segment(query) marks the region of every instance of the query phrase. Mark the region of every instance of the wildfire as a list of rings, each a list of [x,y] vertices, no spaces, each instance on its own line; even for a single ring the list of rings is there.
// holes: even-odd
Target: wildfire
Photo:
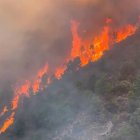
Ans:
[[[0,129],[0,134],[4,132],[13,124],[14,120],[15,113],[12,113],[10,117],[5,121],[3,125]]]
[[[7,106],[4,106],[4,107],[1,113],[0,112],[0,117],[2,117],[7,111],[8,113],[8,109]]]
[[[137,29],[138,28],[132,25],[127,25],[127,26],[123,28],[116,32],[116,42],[119,42],[125,39],[129,36],[130,36],[135,33],[135,32]]]
[[[108,50],[111,44],[114,44],[120,42],[135,33],[137,29],[137,26],[131,25],[126,25],[126,26],[119,29],[115,31],[108,25],[113,21],[111,19],[107,19],[106,22],[107,25],[104,26],[100,34],[94,37],[92,41],[84,39],[81,38],[78,33],[78,29],[79,23],[78,23],[74,21],[72,23],[72,27],[71,29],[73,37],[73,45],[71,53],[71,58],[74,59],[76,58],[74,57],[79,57],[81,62],[81,66],[85,66],[86,65],[90,62],[92,62],[96,61],[101,58],[104,52]],[[116,33],[116,35],[114,38],[114,33]]]
[[[35,94],[39,91],[42,77],[44,77],[42,76],[48,72],[48,65],[49,64],[45,65],[45,67],[39,71],[34,81],[32,87],[34,95]]]
[[[57,79],[61,79],[61,77],[64,73],[66,69],[66,66],[62,66],[64,67],[60,67],[56,69],[55,76]]]
[[[101,58],[103,54],[105,51],[110,49],[110,45],[117,43],[125,39],[129,36],[135,33],[137,29],[137,27],[133,25],[126,25],[126,26],[119,29],[113,30],[110,26],[112,19],[107,19],[104,26],[101,31],[97,36],[93,36],[92,40],[88,40],[88,39],[80,37],[79,32],[78,34],[79,23],[75,21],[71,21],[71,30],[73,38],[72,43],[72,47],[70,53],[69,58],[67,58],[64,65],[58,67],[53,74],[58,80],[61,79],[62,76],[67,68],[67,63],[69,63],[69,61],[73,61],[75,58],[79,57],[79,58],[81,62],[81,67],[85,66],[86,65],[90,62],[92,62],[96,61]],[[33,95],[37,94],[38,92],[41,88],[41,81],[44,74],[50,74],[49,70],[49,66],[47,63],[44,68],[40,69],[37,74],[33,80],[27,80],[20,86],[16,86],[15,90],[14,91],[14,96],[11,103],[11,109],[8,109],[13,112],[12,113],[7,119],[4,123],[0,129],[0,133],[4,132],[13,124],[16,111],[17,110],[20,98],[22,96],[30,97],[30,90],[32,91]],[[5,106],[0,115],[1,116],[3,116],[8,110],[7,105]],[[46,83],[48,85],[53,82],[51,81],[52,74],[48,76]],[[115,36],[114,38],[114,34],[115,32]]]
[[[79,28],[78,27],[76,22],[73,22],[72,25],[73,42],[73,45],[71,55],[72,59],[75,59],[75,57],[79,57],[81,62],[81,66],[85,66],[86,65],[90,62],[92,61],[93,62],[99,59],[103,54],[103,52],[109,49],[110,40],[109,33],[110,30],[108,26],[105,26],[102,31],[99,36],[94,37],[92,41],[85,40],[80,38],[77,32],[77,29],[75,28]]]
[[[73,47],[72,45],[71,56],[73,58],[75,58],[80,56],[81,46],[82,46],[81,42],[81,38],[79,37],[78,32],[79,23],[75,22],[77,21],[72,21],[71,24],[72,24],[71,28],[73,39],[72,43]]]

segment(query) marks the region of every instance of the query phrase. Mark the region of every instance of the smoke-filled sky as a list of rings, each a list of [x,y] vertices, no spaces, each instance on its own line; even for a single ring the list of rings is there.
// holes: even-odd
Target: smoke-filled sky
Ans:
[[[63,64],[68,57],[69,57],[72,44],[71,21],[76,20],[79,24],[80,22],[78,32],[81,37],[91,39],[95,35],[97,35],[102,28],[101,28],[105,23],[106,18],[113,18],[112,28],[117,28],[129,23],[133,24],[137,21],[139,16],[140,10],[140,0],[74,0],[13,0],[0,0],[0,66],[0,111],[2,110],[2,106],[6,104],[7,101],[10,105],[10,99],[14,95],[10,88],[14,86],[17,82],[21,82],[27,79],[32,79],[39,69],[43,67],[47,63],[49,64],[49,68],[51,72],[57,67]]]
[[[79,32],[82,36],[87,37],[91,37],[91,35],[97,34],[104,21],[106,17],[113,18],[114,22],[114,27],[120,26],[128,22],[132,23],[135,22],[137,17],[140,10],[140,1],[138,0],[78,0],[54,0],[56,1],[48,0],[11,0],[0,0],[0,32],[1,30],[0,39],[0,85],[1,89],[7,86],[7,84],[13,85],[17,81],[26,79],[26,77],[31,76],[31,77],[35,74],[37,70],[43,66],[48,62],[52,70],[59,65],[63,63],[65,58],[69,55],[72,44],[72,37],[70,28],[71,24],[71,20],[76,20],[80,23],[80,27]]]

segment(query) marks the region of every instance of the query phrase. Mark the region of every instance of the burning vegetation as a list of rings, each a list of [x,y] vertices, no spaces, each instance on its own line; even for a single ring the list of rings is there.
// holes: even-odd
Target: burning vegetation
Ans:
[[[66,64],[62,67],[63,66],[58,67],[53,75],[58,79],[61,79],[61,77],[64,73],[67,67],[67,63],[74,60],[78,57],[80,59],[81,67],[85,66],[86,65],[90,62],[94,62],[98,60],[103,56],[104,52],[110,49],[110,46],[116,43],[120,42],[128,37],[132,35],[136,32],[137,26],[133,25],[127,25],[124,27],[115,31],[112,30],[108,23],[108,21],[106,21],[105,25],[101,31],[101,33],[93,38],[93,40],[88,40],[80,38],[80,37],[78,34],[78,22],[74,21],[72,21],[71,24],[71,29],[73,37],[72,48],[70,54],[70,58],[67,58]],[[9,110],[13,111],[11,116],[6,120],[0,130],[1,133],[5,132],[14,122],[14,118],[15,112],[18,106],[21,95],[22,96],[30,97],[30,93],[29,92],[31,88],[33,95],[38,93],[39,90],[41,90],[41,80],[44,75],[48,73],[49,69],[48,63],[44,68],[40,69],[34,81],[26,80],[24,84],[19,87],[16,87],[15,90],[14,95],[15,95],[12,101],[11,109]],[[4,115],[8,110],[5,106],[3,110],[4,111],[0,114]],[[49,83],[47,78],[46,85],[47,87]],[[115,37],[112,36],[116,33]],[[109,21],[113,22],[112,20]],[[51,75],[49,78],[50,79]]]
[[[2,105],[0,116],[1,121],[0,126],[0,133],[3,139],[7,138],[6,133],[9,132],[13,139],[19,139],[22,134],[16,137],[15,133],[23,130],[11,130],[16,126],[18,121],[20,122],[20,118],[18,116],[21,112],[27,108],[23,101],[37,100],[37,97],[43,98],[44,94],[42,93],[47,93],[49,96],[45,95],[45,102],[49,102],[45,106],[48,112],[50,111],[49,118],[47,118],[48,127],[43,126],[43,130],[48,130],[51,125],[55,127],[55,132],[53,132],[50,127],[51,135],[42,137],[43,140],[46,138],[59,140],[64,139],[69,135],[73,135],[74,136],[69,138],[73,140],[76,139],[81,140],[89,136],[92,140],[91,130],[95,132],[94,135],[95,139],[101,139],[102,134],[110,133],[113,134],[104,138],[112,140],[113,136],[120,138],[117,134],[117,128],[123,129],[127,125],[121,126],[120,122],[121,118],[125,123],[128,123],[128,130],[130,127],[131,123],[135,123],[135,117],[130,116],[130,112],[139,114],[138,110],[131,108],[139,108],[139,106],[133,104],[134,100],[128,97],[132,95],[134,99],[137,88],[133,87],[138,83],[137,74],[139,67],[128,64],[128,68],[124,71],[124,66],[121,70],[119,63],[124,60],[126,64],[132,57],[132,61],[138,60],[136,51],[136,47],[132,56],[129,56],[124,52],[124,58],[121,50],[126,52],[127,44],[128,46],[128,53],[131,53],[131,48],[128,43],[130,39],[130,44],[135,47],[140,44],[136,39],[139,34],[139,24],[138,11],[134,13],[135,17],[132,17],[132,12],[138,2],[137,1],[132,5],[133,9],[125,9],[119,8],[123,11],[123,15],[118,18],[118,13],[111,15],[110,11],[115,11],[113,9],[115,1],[111,2],[108,1],[105,7],[101,8],[103,3],[101,1],[87,2],[78,0],[73,7],[73,2],[67,2],[74,8],[68,10],[68,14],[61,16],[72,15],[71,18],[64,18],[67,22],[66,26],[62,21],[55,26],[57,27],[48,29],[48,33],[44,33],[40,34],[36,32],[37,43],[42,46],[39,56],[39,61],[37,62],[37,66],[32,74],[30,71],[31,76],[26,75],[12,84],[13,93],[10,103]],[[62,40],[55,33],[59,33],[63,40],[60,44],[65,44],[64,37],[66,33],[62,33],[62,34],[55,29],[64,27],[68,29],[70,35],[69,37],[71,42],[66,50],[62,46],[62,55],[64,52],[64,56],[59,55],[55,57],[55,53],[61,51],[52,47],[44,48],[46,40],[45,35],[46,35],[49,43],[47,45],[56,45],[58,40]],[[74,132],[75,127],[83,122],[84,128],[86,127],[85,121],[92,121],[96,121],[100,126],[96,128],[102,128],[102,123],[105,126],[102,132],[98,133],[98,130],[87,128],[82,139],[81,134],[76,135]],[[72,119],[76,118],[74,121],[68,120],[64,113],[64,118],[58,113],[62,118],[60,118],[60,122],[54,117],[58,110],[65,112],[65,104],[68,108],[66,115],[69,109],[72,114],[73,112]],[[98,7],[102,10],[98,16],[94,15],[93,9],[96,9],[95,14]],[[45,22],[49,24],[58,20],[54,18],[52,13],[52,18]],[[56,128],[60,125],[56,125],[63,122],[63,118],[65,123],[60,129],[60,133]],[[56,13],[60,10],[54,7],[51,4],[49,12],[54,8]],[[83,102],[84,106],[77,104],[78,98]],[[130,12],[130,16],[123,20],[128,10]],[[100,107],[96,110],[92,109],[92,104]],[[124,103],[124,109],[119,107],[119,102]],[[113,123],[119,124],[112,131]],[[82,10],[86,10],[88,14],[82,15]],[[48,51],[47,55],[45,57],[40,55],[45,54],[44,50]],[[96,17],[95,21],[91,19],[92,14]],[[24,121],[24,126],[23,127],[30,129]],[[97,119],[87,118],[92,115]],[[78,12],[73,16],[73,10]],[[59,92],[62,92],[60,96],[60,100],[58,96]],[[37,104],[45,105],[43,103],[37,102]],[[79,106],[80,112],[75,108]],[[118,117],[114,122],[113,117]],[[134,46],[132,42],[134,40],[136,45]],[[108,128],[108,124],[111,124],[111,128]],[[67,101],[61,103],[62,99]],[[64,7],[68,4],[64,2]],[[121,7],[119,3],[116,7]],[[110,12],[110,17],[106,16]],[[38,30],[43,30],[39,26]],[[48,53],[52,51],[54,55]],[[42,127],[42,123],[37,125]],[[105,117],[102,119],[103,112]],[[34,55],[33,59],[38,57]],[[42,61],[41,66],[38,63]],[[30,106],[33,106],[29,103],[26,103]],[[32,107],[26,110],[30,111]],[[24,118],[26,121],[26,112]],[[123,22],[118,23],[121,19]],[[33,39],[35,43],[36,47],[36,40]],[[126,0],[122,4],[126,4]],[[39,48],[35,48],[35,50],[39,50]],[[129,93],[133,91],[133,95]],[[58,105],[58,109],[54,108]],[[88,108],[86,112],[85,106]],[[90,24],[95,23],[95,26]],[[33,66],[28,68],[35,68]],[[130,104],[128,100],[132,101]],[[53,35],[50,34],[54,31]],[[68,92],[66,95],[63,93]],[[128,111],[125,110],[129,107]],[[116,57],[117,54],[120,57]],[[112,67],[110,71],[109,67]],[[54,103],[58,99],[58,102]],[[107,120],[108,116],[110,120]],[[136,133],[136,139],[138,137]],[[16,121],[17,117],[19,120]],[[31,52],[33,51],[31,47]],[[111,10],[107,10],[107,8]],[[57,17],[59,17],[58,13]],[[81,82],[85,80],[85,82]],[[68,124],[72,123],[72,125]],[[81,91],[81,98],[80,96]],[[81,120],[80,118],[81,113]]]

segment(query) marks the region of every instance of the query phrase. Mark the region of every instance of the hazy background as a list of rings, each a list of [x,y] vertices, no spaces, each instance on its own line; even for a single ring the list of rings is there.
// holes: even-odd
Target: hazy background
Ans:
[[[133,0],[135,1],[127,0],[69,0],[65,1],[61,0],[56,0],[55,2],[50,0],[19,0],[0,0],[0,32],[1,30],[0,39],[0,84],[1,86],[5,84],[5,82],[18,80],[26,77],[32,73],[34,73],[47,62],[49,62],[52,68],[63,63],[64,58],[69,55],[72,40],[70,28],[70,20],[78,20],[81,24],[79,32],[85,37],[91,37],[91,34],[97,34],[97,32],[104,23],[106,16],[114,19],[115,26],[120,26],[128,22],[135,22],[139,9],[139,0]],[[83,30],[87,30],[83,34]]]
[[[0,106],[7,103],[10,103],[10,99],[13,94],[11,88],[16,82],[20,82],[28,78],[29,79],[33,77],[40,68],[44,66],[48,61],[49,65],[49,68],[53,71],[55,67],[56,67],[64,63],[66,58],[70,55],[71,46],[72,46],[71,24],[71,20],[75,20],[79,22],[80,26],[78,32],[81,37],[90,38],[97,34],[103,28],[101,28],[105,23],[105,18],[112,18],[113,22],[112,27],[117,28],[129,23],[134,24],[137,20],[139,15],[140,9],[140,0],[73,0],[54,0],[56,1],[48,0],[0,0],[0,102]],[[79,90],[74,86],[72,80],[72,85],[68,83],[71,79],[62,82],[62,86],[66,82],[66,87],[65,92],[69,91],[72,99],[76,99],[75,104],[82,98]],[[29,109],[29,116],[33,117],[30,113],[35,107],[37,105],[44,101],[42,96],[41,102],[36,96],[37,99],[33,100]],[[42,112],[45,112],[44,119],[45,119],[48,110],[52,110],[50,108],[46,111],[42,110]],[[23,112],[21,109],[21,114],[18,115],[19,119],[25,111],[23,107]],[[54,85],[54,89],[56,93],[61,89],[61,87],[57,89]],[[46,109],[49,104],[42,103],[42,105],[46,106],[42,109]],[[88,99],[83,99],[88,107]],[[60,105],[61,99],[60,100],[56,106]],[[75,93],[79,95],[75,98]],[[72,113],[75,107],[75,105],[72,109]],[[28,115],[24,119],[29,118]],[[60,85],[57,82],[56,86]],[[58,99],[54,99],[53,102],[54,102]],[[33,114],[36,115],[36,112]],[[58,109],[54,110],[54,112]],[[69,90],[74,89],[71,91]]]

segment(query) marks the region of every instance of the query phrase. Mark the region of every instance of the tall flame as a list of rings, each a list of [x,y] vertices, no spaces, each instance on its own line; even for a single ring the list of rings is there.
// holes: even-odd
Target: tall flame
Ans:
[[[100,34],[94,37],[92,41],[80,38],[79,34],[78,33],[78,27],[79,23],[72,21],[72,27],[71,29],[73,37],[73,45],[71,53],[72,60],[73,59],[76,57],[79,57],[81,62],[81,66],[85,66],[86,65],[90,62],[92,62],[96,61],[102,57],[103,53],[109,49],[110,45],[116,43],[120,42],[135,33],[137,29],[137,26],[131,25],[126,25],[126,26],[121,28],[116,31],[113,30],[109,25],[112,21],[111,19],[107,19],[106,21],[106,25],[103,28]],[[116,36],[114,37],[114,33],[116,33]],[[114,39],[114,42],[113,40]]]
[[[65,64],[56,68],[56,69],[53,75],[57,78],[55,79],[61,79],[61,77],[64,73],[67,68],[67,63],[69,63],[69,61],[73,61],[75,58],[79,57],[81,62],[81,67],[85,66],[86,65],[90,62],[92,62],[96,61],[101,58],[104,52],[105,51],[110,49],[110,45],[117,43],[125,39],[129,36],[135,33],[137,29],[137,26],[131,25],[127,25],[115,31],[109,26],[112,21],[112,19],[107,19],[105,23],[105,26],[103,27],[101,32],[96,36],[94,36],[92,40],[84,39],[86,38],[81,38],[79,34],[78,33],[78,28],[80,23],[73,21],[71,23],[71,29],[73,38],[72,42],[72,46],[70,54],[70,57],[65,60]],[[49,66],[47,63],[43,68],[39,70],[37,74],[33,80],[25,80],[24,84],[20,86],[16,86],[15,90],[14,91],[14,96],[11,103],[11,107],[9,107],[5,106],[0,114],[0,116],[4,116],[6,112],[10,111],[12,112],[10,116],[5,120],[3,124],[0,128],[0,133],[2,133],[6,131],[14,122],[14,118],[20,99],[21,96],[24,96],[29,97],[38,93],[38,92],[41,88],[41,80],[44,75],[49,73]],[[48,84],[52,83],[52,78],[51,80],[52,75],[49,75],[47,80],[46,82],[47,86]],[[114,38],[114,34],[115,32],[116,36]],[[30,90],[32,90],[32,94],[31,95]]]
[[[92,41],[84,40],[79,37],[76,29],[77,27],[77,23],[73,22],[72,24],[73,24],[72,28],[73,38],[73,46],[72,50],[71,55],[72,58],[79,57],[81,62],[81,66],[85,66],[86,65],[90,62],[92,61],[93,62],[99,59],[103,54],[103,52],[109,49],[110,39],[109,34],[110,30],[108,26],[103,27],[103,29],[99,36],[94,37]]]
[[[48,64],[46,64],[44,68],[40,70],[39,71],[34,81],[32,87],[34,95],[35,94],[39,91],[42,77],[44,77],[42,76],[48,72]]]

